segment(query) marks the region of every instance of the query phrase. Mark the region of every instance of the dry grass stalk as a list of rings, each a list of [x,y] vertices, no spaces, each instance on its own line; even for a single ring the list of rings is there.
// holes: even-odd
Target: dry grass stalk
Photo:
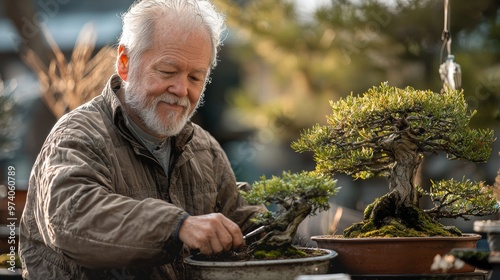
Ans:
[[[42,28],[44,34],[55,57],[47,67],[33,50],[29,50],[24,58],[25,61],[35,72],[41,85],[43,99],[57,118],[74,109],[80,105],[88,101],[100,93],[105,84],[114,71],[114,64],[116,57],[116,51],[111,47],[106,46],[101,49],[92,57],[95,46],[96,38],[94,31],[91,25],[86,25],[80,33],[72,53],[70,61],[67,61],[64,54],[58,46],[52,36],[47,30]]]

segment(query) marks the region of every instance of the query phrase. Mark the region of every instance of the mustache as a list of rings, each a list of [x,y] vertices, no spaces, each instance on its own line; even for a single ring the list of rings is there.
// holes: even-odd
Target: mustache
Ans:
[[[186,97],[179,97],[173,94],[165,93],[154,99],[156,100],[154,100],[157,105],[160,102],[164,102],[169,104],[181,106],[187,108],[190,106],[190,102],[188,98]]]

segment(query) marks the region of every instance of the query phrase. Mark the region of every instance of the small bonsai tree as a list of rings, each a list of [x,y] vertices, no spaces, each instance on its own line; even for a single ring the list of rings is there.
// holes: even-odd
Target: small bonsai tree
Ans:
[[[273,176],[269,179],[264,176],[252,185],[252,189],[248,192],[241,192],[246,201],[251,204],[274,204],[278,207],[278,211],[270,211],[259,215],[254,218],[254,222],[258,225],[264,226],[265,230],[260,238],[249,246],[246,252],[251,255],[264,258],[267,256],[275,254],[285,254],[295,251],[292,242],[296,234],[299,225],[307,216],[316,214],[321,211],[329,209],[329,198],[335,195],[340,187],[336,187],[336,180],[327,175],[315,172],[303,171],[299,173],[283,172],[281,177]]]
[[[458,229],[441,225],[438,219],[489,215],[497,212],[497,203],[493,196],[492,191],[484,182],[474,183],[464,179],[460,181],[452,180],[433,183],[428,192],[415,184],[416,172],[425,154],[446,153],[449,159],[463,159],[474,162],[484,162],[489,158],[491,151],[491,143],[495,140],[492,129],[471,129],[468,124],[476,111],[469,111],[461,91],[445,90],[442,94],[430,91],[416,90],[410,87],[402,89],[390,86],[384,82],[380,86],[371,88],[361,96],[351,95],[336,102],[330,102],[333,112],[328,116],[326,125],[317,125],[303,132],[299,140],[292,143],[292,148],[299,152],[313,151],[316,164],[316,171],[323,174],[333,175],[339,173],[344,173],[356,179],[365,179],[377,176],[385,176],[389,182],[389,192],[376,200],[365,209],[363,221],[344,230],[344,237],[393,236],[439,236],[462,235]],[[424,195],[430,197],[434,205],[431,209],[421,209],[419,202]]]

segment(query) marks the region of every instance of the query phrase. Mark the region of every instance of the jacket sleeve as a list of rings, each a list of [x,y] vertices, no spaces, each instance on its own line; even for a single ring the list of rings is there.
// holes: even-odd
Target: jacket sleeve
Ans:
[[[32,172],[30,186],[36,194],[35,218],[42,238],[45,244],[83,266],[91,268],[134,266],[144,264],[166,263],[173,260],[182,247],[179,241],[175,242],[174,234],[178,223],[186,213],[181,209],[160,199],[149,198],[142,200],[137,200],[115,193],[111,179],[113,170],[106,155],[104,142],[92,140],[94,136],[87,131],[74,131],[65,134],[55,131],[48,139],[41,152]]]

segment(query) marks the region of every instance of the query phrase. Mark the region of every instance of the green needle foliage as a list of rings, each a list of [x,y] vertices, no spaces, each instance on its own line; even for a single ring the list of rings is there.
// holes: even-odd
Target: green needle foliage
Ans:
[[[464,178],[460,181],[452,180],[444,180],[437,182],[433,181],[429,192],[424,192],[424,194],[429,196],[432,200],[434,207],[430,209],[426,209],[425,212],[429,213],[439,218],[456,218],[460,217],[465,220],[469,220],[469,216],[483,216],[492,214],[492,209],[496,209],[498,205],[494,195],[490,187],[485,186],[484,182],[472,182]]]
[[[258,181],[253,184],[250,192],[242,192],[244,199],[250,204],[276,204],[280,209],[275,212],[270,211],[257,216],[254,220],[257,224],[266,226],[265,235],[251,246],[251,249],[263,249],[267,251],[271,248],[288,248],[291,244],[300,223],[308,216],[330,208],[329,202],[329,198],[335,195],[339,189],[336,185],[337,181],[326,175],[314,172],[303,171],[299,173],[293,173],[284,171],[280,177],[274,176],[268,179],[264,176]]]
[[[491,144],[494,140],[493,131],[488,129],[470,129],[469,123],[475,111],[469,112],[462,92],[450,90],[440,93],[414,89],[410,87],[402,89],[390,86],[385,82],[378,87],[373,87],[362,96],[349,96],[336,102],[330,102],[333,112],[327,118],[327,125],[316,125],[302,134],[300,139],[292,144],[292,148],[298,152],[313,151],[317,162],[317,170],[324,173],[343,173],[364,179],[379,175],[388,175],[395,162],[395,155],[390,145],[385,145],[389,141],[407,136],[416,144],[418,153],[431,153],[446,152],[451,160],[461,158],[476,162],[484,162],[489,158],[491,151]]]

